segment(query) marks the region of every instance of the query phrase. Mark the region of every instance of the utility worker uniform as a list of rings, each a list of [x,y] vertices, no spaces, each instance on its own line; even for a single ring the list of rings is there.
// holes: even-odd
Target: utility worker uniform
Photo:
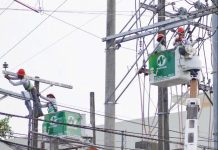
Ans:
[[[180,46],[190,45],[192,43],[184,37],[185,35],[185,31],[183,27],[179,27],[177,30],[177,33],[178,35],[175,40],[173,44],[175,47]]]
[[[157,37],[157,42],[159,43],[156,43],[155,50],[158,52],[167,50],[166,49],[165,43],[166,44],[164,37],[164,34],[159,33]]]
[[[49,112],[47,113],[53,113],[58,111],[57,106],[56,100],[53,94],[48,94],[47,97],[45,97],[40,94],[40,98],[45,99],[43,100],[49,101],[44,105],[41,106],[44,107],[48,107],[47,111]]]
[[[23,85],[24,89],[30,93],[34,102],[36,103],[36,109],[37,109],[36,113],[36,117],[44,116],[43,115],[43,111],[42,113],[41,107],[40,100],[38,96],[38,92],[35,87],[31,84],[30,80],[29,80],[25,78],[24,79],[25,71],[23,69],[19,69],[17,73],[18,76],[16,77],[12,77],[7,75],[5,76],[13,86],[16,86]],[[32,109],[31,104],[29,99],[26,99],[25,102],[25,104],[29,112],[29,115],[32,115]],[[20,80],[16,82],[15,82],[12,80]],[[23,92],[22,94],[24,95]]]

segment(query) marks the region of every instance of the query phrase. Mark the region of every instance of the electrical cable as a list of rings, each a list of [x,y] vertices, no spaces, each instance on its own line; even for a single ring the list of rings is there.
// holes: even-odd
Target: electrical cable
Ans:
[[[72,138],[65,137],[61,137],[53,136],[45,135],[37,132],[33,132],[31,133],[36,133],[38,135],[42,136],[42,139],[44,135],[45,136],[51,138],[61,138],[61,142],[62,141],[66,140],[70,142],[69,140],[72,140],[72,143],[74,143],[76,142],[71,139]],[[25,137],[12,136],[10,136],[14,138],[25,139],[27,140],[29,138]],[[15,133],[14,134],[22,135],[23,136],[27,136],[27,134]],[[36,140],[38,141],[45,142],[45,140],[41,139]],[[95,146],[105,146],[103,145],[97,144]],[[82,144],[84,143],[82,143],[80,144],[87,145],[87,143]],[[117,148],[121,148],[119,147],[114,147]],[[103,147],[101,148],[105,149]],[[31,138],[30,140],[32,140]]]
[[[22,116],[14,115],[14,118],[15,117],[19,116],[17,117],[22,118],[27,119],[27,118]],[[12,118],[13,115],[10,114],[6,116],[11,116]],[[136,134],[137,133],[131,132],[127,132],[130,133]],[[40,119],[42,120],[38,119],[41,121],[43,121],[45,120]],[[1,114],[7,114],[5,113],[0,113]],[[121,131],[119,130],[113,130],[116,131]],[[46,122],[50,122],[48,121],[46,121]],[[88,128],[90,128],[89,126]],[[170,131],[172,131],[171,129]],[[173,132],[175,132],[174,130]],[[138,132],[137,134],[139,134]],[[53,123],[53,122],[52,121],[52,123]],[[101,129],[102,129],[102,128],[101,127]],[[106,128],[106,130],[107,130],[107,129]]]
[[[144,111],[144,99],[142,95],[142,93],[141,82],[140,77],[138,73],[139,90],[140,96],[141,108],[141,112],[142,128],[142,137],[144,133],[144,130],[146,135],[146,128],[144,128],[145,126],[144,127],[145,122]],[[141,17],[138,18],[138,13],[140,17],[140,7],[137,12],[137,0],[135,0],[135,10],[136,14],[135,12],[136,22],[135,20],[136,24],[136,28],[138,29],[138,25],[141,29]],[[137,60],[138,50],[138,41],[140,45],[140,52],[143,49],[142,44],[141,38],[139,39],[137,39],[136,42],[136,58]],[[138,63],[137,61],[136,65],[137,73],[138,71]],[[140,4],[140,0],[139,0],[139,4]],[[139,21],[139,26],[138,24]]]
[[[35,54],[28,58],[23,61],[17,65],[12,68],[12,70],[18,67],[19,66],[20,66],[28,62],[42,53],[55,45],[59,43],[71,35],[73,35],[71,34],[79,29],[75,29],[71,31],[66,34],[60,38],[59,38],[47,46],[43,48],[39,51],[35,53]],[[92,18],[82,25],[78,27],[80,28],[86,25],[94,20],[99,17],[99,16],[99,15]]]
[[[183,117],[183,112],[182,114],[183,110],[182,100],[180,101],[181,111],[181,119],[182,117],[181,122],[182,126],[184,124]],[[181,85],[181,95],[183,95],[183,85]],[[184,133],[183,135],[184,132],[182,130],[182,134],[180,134],[183,139],[184,137]]]
[[[129,73],[133,67],[138,61],[143,54],[143,53],[143,51],[132,66],[131,68],[124,77],[121,81],[117,86],[111,95],[115,94],[114,93],[120,85],[122,82],[126,77]],[[115,104],[122,95],[125,91],[135,78],[136,77],[138,73],[136,73],[124,89],[118,97],[116,98],[115,102]],[[160,44],[160,42],[150,55],[145,62],[146,63],[151,55],[156,52],[157,49],[159,44]],[[156,33],[152,38],[147,46],[148,47],[154,38],[157,34],[159,32],[156,32]],[[109,96],[109,100],[110,98],[112,96]],[[144,51],[146,49],[142,50]],[[140,68],[141,69],[143,66]]]
[[[152,133],[155,128],[154,127],[158,126],[157,125],[157,121],[154,125],[155,118],[156,120],[157,115],[154,116],[151,124],[150,126],[152,127],[151,131],[150,129],[150,134],[152,134]],[[155,109],[155,113],[156,115],[157,114],[158,108],[157,106]],[[152,91],[151,90],[151,86],[149,82],[149,91]],[[150,96],[149,94],[149,99],[151,99]],[[157,105],[158,107],[158,103],[157,101]],[[149,92],[149,93],[150,93],[151,92]]]
[[[218,6],[217,2],[216,2],[213,0],[210,1],[218,8]]]
[[[87,126],[82,125],[78,125],[66,123],[62,123],[55,121],[51,121],[50,119],[50,121],[38,118],[33,118],[39,121],[43,121],[51,123],[54,123],[59,125],[63,125],[75,127],[80,128],[91,130],[95,129],[97,131],[102,132],[111,133],[119,135],[123,135],[130,137],[140,138],[141,140],[141,138],[151,140],[162,141],[166,141],[170,143],[178,144],[183,145],[183,143],[178,142],[174,141],[170,141],[162,139],[159,139],[144,137],[136,135],[135,136],[136,133],[130,132],[126,132],[128,133],[123,134],[121,130],[115,130],[107,129],[96,127],[95,128]],[[0,112],[1,116],[2,115],[13,117],[27,119],[29,119],[23,116],[12,114]],[[138,132],[137,135],[138,134],[139,134]]]
[[[0,138],[0,142],[6,143],[8,145],[13,145],[26,148],[30,148],[36,150],[47,150],[45,149],[37,148],[30,146],[25,145],[13,142],[4,140]]]
[[[182,126],[181,122],[181,118],[180,113],[179,105],[177,105],[178,111],[178,115],[179,125],[178,123],[179,127],[179,132],[182,133],[182,127],[180,126]],[[175,86],[176,88],[176,92],[177,98],[176,96],[178,102],[178,92],[177,85]],[[179,137],[180,135],[180,142],[182,142],[181,135],[180,133]],[[172,100],[172,97],[171,98]]]
[[[21,118],[23,118],[28,119],[26,118],[21,116]],[[0,112],[0,114],[1,114],[1,113]],[[134,134],[135,134],[135,133],[134,132]]]
[[[132,24],[132,27],[131,25],[128,31],[130,31],[134,25],[135,25],[137,20]],[[128,24],[131,20],[132,19],[133,19],[132,17],[126,25],[125,27],[124,25],[124,28],[119,32],[121,33],[125,28]],[[144,13],[146,10],[145,8],[144,11],[141,13],[140,14],[139,18],[141,18],[141,17]],[[121,40],[121,43],[125,37],[124,35]],[[138,10],[139,11],[142,6],[143,5],[141,5]],[[150,5],[152,2],[152,1],[148,4]],[[143,2],[145,3],[146,1],[146,0]],[[134,17],[135,13],[133,16]],[[109,47],[110,47],[110,46],[109,45]]]
[[[212,111],[211,106],[210,104],[209,108],[210,106],[209,115],[209,122],[208,135],[208,148],[211,144],[211,141],[210,143],[209,139],[212,135],[211,132],[212,132],[211,125],[212,113],[211,109]]]
[[[88,34],[98,39],[101,39],[101,37],[95,34],[88,31],[84,30],[81,28],[70,23],[66,21],[64,21],[64,20],[52,15],[49,16],[49,14],[45,13],[43,13],[54,19],[59,21],[74,28]]]
[[[191,3],[187,0],[184,0],[190,5],[195,5]]]
[[[116,117],[107,116],[102,114],[96,113],[94,114],[97,115],[105,117],[114,118],[118,120],[130,123],[134,124],[143,125],[140,123],[128,120],[123,119]],[[75,110],[82,112],[90,113],[90,111],[83,110],[79,109],[66,106],[58,104],[56,105],[63,108],[65,108]],[[180,133],[178,131],[170,130],[169,131],[177,133]],[[154,128],[158,128],[159,127],[153,126]],[[47,103],[43,101],[42,101],[40,102]],[[148,126],[147,124],[146,126]]]
[[[64,6],[64,2],[65,4],[68,0],[63,0],[65,1],[61,3],[55,10],[44,19],[42,20],[44,21],[42,21],[35,27],[29,32],[20,40],[10,48],[3,54],[0,56],[0,60],[1,59],[5,56],[15,48],[28,37],[38,28],[50,17],[51,17],[54,12],[55,14],[55,11],[61,7],[63,4]]]
[[[126,24],[120,31],[119,33],[121,33],[123,30],[124,32],[124,30],[131,21],[135,16],[138,12],[139,10],[142,6],[140,6],[140,7],[136,12],[135,10],[135,14],[132,15],[132,16]],[[134,26],[136,22],[134,22],[132,27],[130,29]],[[142,3],[146,3],[147,0],[143,0],[145,1]],[[140,17],[141,17],[141,16],[140,15]]]
[[[8,10],[10,6],[14,3],[14,0],[12,0],[12,2],[5,8],[3,10],[0,14],[1,15]]]
[[[204,59],[206,67],[206,71],[207,79],[208,81],[209,79],[208,75],[209,77],[208,73],[208,69],[206,57],[205,49],[204,42],[203,44],[202,48],[203,46]],[[208,16],[206,16],[206,27],[208,23]],[[201,36],[204,38],[206,34],[206,30],[204,36]],[[203,35],[203,32],[202,33]]]
[[[122,81],[121,79],[121,81],[118,85],[115,90],[116,92],[116,90],[119,86]],[[124,77],[123,80],[125,77],[124,75]],[[113,91],[113,93],[112,96],[114,93]],[[129,71],[130,71],[130,70],[129,69]],[[128,73],[127,72],[127,74],[128,74]],[[122,93],[121,92],[121,94],[122,94]],[[110,100],[110,97],[109,98]]]
[[[150,133],[150,115],[149,117],[150,111],[150,100],[151,100],[149,95],[148,104],[148,114],[147,112],[148,118],[147,116],[148,124],[148,133]],[[155,13],[153,13],[153,16],[150,20],[148,24],[149,25],[153,19],[154,22],[154,18],[157,13],[164,8],[165,8],[165,5]],[[144,104],[144,99],[145,95],[144,97],[145,93],[145,84],[143,87],[144,91],[143,89],[144,93],[143,91],[144,94],[143,95],[143,106]],[[144,85],[145,83],[145,74],[144,76]],[[143,60],[146,60],[144,58],[144,54],[143,56]],[[140,29],[141,27],[141,21],[140,23]],[[153,2],[152,0],[149,5]],[[138,70],[139,70],[138,66],[137,69]],[[139,20],[140,22],[140,17]],[[142,16],[141,14],[140,16]],[[144,119],[143,121],[145,121]],[[144,67],[145,69],[145,66]],[[149,86],[150,88],[150,85]],[[149,94],[150,96],[150,93]],[[144,111],[143,112],[144,114]]]
[[[106,13],[106,11],[84,11],[86,10],[82,11],[78,11],[66,10],[57,10],[56,13],[60,13],[73,14],[78,14],[83,15],[81,14],[88,15],[103,15],[101,14],[105,15]],[[115,11],[117,12],[116,15],[119,16],[133,16],[131,15],[133,11]],[[9,8],[6,10],[13,11],[20,11],[27,12],[31,12],[32,10],[27,9],[13,8]],[[41,11],[49,13],[50,12],[52,12],[52,10],[44,10],[44,9]],[[2,7],[0,9],[1,10],[7,9]],[[149,16],[151,15],[146,15]]]
[[[70,139],[72,138],[66,137],[59,137],[57,136],[44,134],[36,132],[31,132],[42,136],[43,136],[59,140],[63,141],[63,140],[68,143],[71,142],[84,145],[85,146],[92,146],[102,149],[111,150],[109,149],[119,148],[119,149],[122,147],[113,146],[115,147],[109,146],[98,144],[94,144],[81,141]],[[124,148],[126,149],[133,150],[130,148]],[[68,149],[70,148],[65,148]],[[66,149],[61,149],[64,150]]]

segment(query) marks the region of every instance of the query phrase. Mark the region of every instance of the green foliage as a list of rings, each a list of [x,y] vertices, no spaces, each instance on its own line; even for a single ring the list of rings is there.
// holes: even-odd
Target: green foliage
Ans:
[[[13,133],[10,126],[9,125],[9,119],[11,118],[7,117],[3,119],[0,119],[0,138],[4,139],[9,138],[13,135]]]

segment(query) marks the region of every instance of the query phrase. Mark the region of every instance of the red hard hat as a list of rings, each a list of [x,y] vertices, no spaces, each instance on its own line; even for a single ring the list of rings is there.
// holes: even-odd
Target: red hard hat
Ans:
[[[20,69],[17,71],[17,75],[24,76],[25,74],[25,70],[24,69]]]
[[[183,27],[179,27],[177,31],[179,33],[184,33],[184,31],[185,31]]]
[[[56,97],[54,95],[50,93],[51,94],[47,94],[47,97],[54,98]]]
[[[159,38],[163,38],[164,36],[164,34],[159,33],[157,37],[157,41],[161,39]]]

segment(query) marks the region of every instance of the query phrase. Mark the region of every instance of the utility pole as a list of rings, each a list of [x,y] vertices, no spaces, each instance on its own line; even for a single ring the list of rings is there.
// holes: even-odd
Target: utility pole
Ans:
[[[190,99],[189,97],[186,101],[187,108],[186,106],[187,113],[187,117],[186,119],[185,130],[184,146],[184,150],[197,150],[198,134],[198,113],[200,109],[199,105],[200,103],[200,99],[197,98],[198,92],[198,79],[197,77],[198,71],[193,70],[192,72],[191,70],[191,74],[192,78],[190,82]],[[194,73],[193,75],[192,73],[193,71]]]
[[[58,139],[54,138],[50,138],[50,150],[58,150]]]
[[[168,88],[166,87],[158,87],[158,139],[160,139],[158,142],[158,150],[168,150],[170,149],[169,142],[166,141],[169,141],[169,123],[168,106]],[[158,22],[165,21],[165,0],[158,0]],[[165,31],[160,32],[163,33],[165,36]]]
[[[38,127],[37,112],[37,105],[35,101],[33,101],[33,113],[32,126],[32,130],[34,133],[32,135],[32,147],[37,148],[38,148],[38,134],[37,136],[38,131]],[[39,81],[34,81],[34,85],[37,91],[38,93],[39,91]],[[36,76],[35,78],[37,79],[40,78]]]
[[[115,48],[114,39],[106,41],[106,62],[105,89],[105,119],[104,126],[106,130],[114,130],[115,128],[115,81]],[[115,4],[115,0],[107,0],[107,15],[106,32],[106,36],[114,35],[115,33],[115,12],[116,8]],[[115,146],[115,135],[112,133],[105,133],[104,136],[104,144],[106,149],[110,148],[109,149],[113,150]]]
[[[95,122],[95,105],[94,92],[90,92],[90,122],[92,126],[93,130],[93,141],[92,139],[94,145],[95,143],[96,145],[96,137]]]
[[[212,17],[212,28],[215,33],[212,38],[213,38],[212,52],[213,56],[213,92],[213,104],[214,112],[213,110],[214,122],[214,141],[218,141],[218,116],[216,115],[214,115],[218,113],[218,101],[217,103],[218,97],[217,88],[218,84],[218,80],[217,78],[218,74],[217,70],[218,72],[218,33],[217,29],[218,25],[218,16],[215,12]],[[218,142],[214,142],[214,149],[218,149]],[[218,6],[218,0],[213,0],[214,5]]]
[[[122,135],[121,140],[121,150],[124,150],[124,131],[122,131],[122,133],[121,137]]]

